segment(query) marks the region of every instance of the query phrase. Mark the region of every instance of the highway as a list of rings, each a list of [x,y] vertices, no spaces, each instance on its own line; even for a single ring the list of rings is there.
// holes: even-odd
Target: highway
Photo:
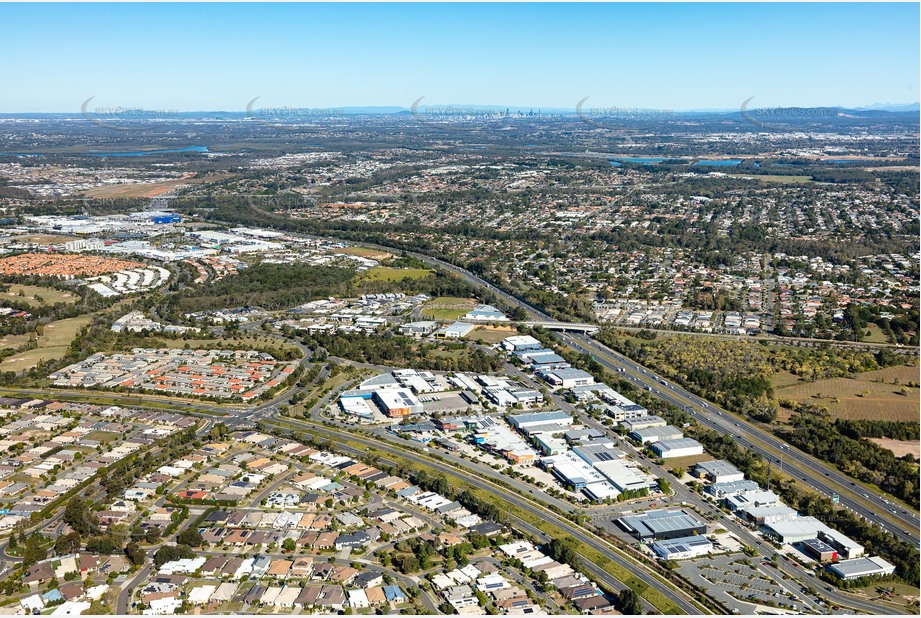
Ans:
[[[919,518],[905,507],[864,489],[832,467],[795,448],[787,446],[772,434],[740,419],[723,409],[698,397],[592,339],[586,336],[561,334],[560,338],[573,349],[591,354],[600,364],[642,388],[649,388],[657,396],[689,413],[701,424],[720,433],[733,435],[741,446],[752,449],[777,465],[783,457],[783,470],[796,480],[827,496],[838,493],[840,504],[866,519],[877,522],[900,539],[918,545]],[[810,473],[817,470],[823,474]]]
[[[655,588],[685,613],[690,614],[706,613],[702,607],[672,585],[666,585],[659,576],[651,574],[648,569],[624,557],[607,543],[561,516],[525,496],[529,492],[513,491],[477,475],[464,475],[464,479],[472,485],[491,493],[500,495],[503,499],[539,519],[550,521],[559,528],[567,532],[569,536],[594,548],[607,558],[626,570],[640,581],[650,582],[655,581]],[[321,433],[325,437],[336,437],[358,443],[366,447],[385,451],[394,458],[390,463],[395,464],[401,460],[408,460],[449,475],[458,475],[458,464],[416,454],[416,450],[421,445],[412,445],[407,441],[411,448],[389,444],[388,440],[370,439],[358,434],[324,425],[286,418],[278,427],[287,430],[292,426]],[[588,570],[611,590],[622,590],[627,586],[605,571],[585,560]],[[516,526],[547,540],[547,536],[532,525],[511,515]],[[366,455],[361,450],[352,448],[344,444],[337,444],[337,450],[359,456]],[[276,421],[266,419],[266,424],[273,425]],[[513,480],[503,476],[501,480],[505,482]],[[438,457],[446,457],[441,452]],[[571,505],[565,505],[571,510]]]
[[[663,377],[617,353],[585,335],[556,334],[560,341],[575,351],[592,353],[600,363],[613,371],[625,367],[624,377],[641,387],[650,386],[655,395],[687,411],[704,425],[721,433],[735,436],[740,445],[750,448],[777,464],[783,454],[786,470],[808,487],[827,496],[839,494],[840,503],[868,520],[881,526],[898,538],[919,547],[921,522],[917,513],[900,504],[894,504],[874,490],[865,489],[830,465],[793,448],[781,448],[785,445],[769,431],[745,419],[737,417],[713,404],[669,382]],[[471,284],[486,289],[511,306],[520,307],[537,321],[552,323],[559,322],[543,311],[512,295],[464,269],[438,259],[412,252],[405,252],[430,265],[450,272]],[[392,248],[370,244],[366,246],[393,252]],[[791,469],[786,467],[787,462],[795,464]]]

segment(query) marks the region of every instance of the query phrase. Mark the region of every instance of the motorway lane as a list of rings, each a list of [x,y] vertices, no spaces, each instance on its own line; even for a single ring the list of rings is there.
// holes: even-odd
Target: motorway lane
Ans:
[[[703,513],[711,512],[718,515],[721,526],[734,533],[748,545],[756,548],[769,559],[776,552],[772,546],[734,517],[726,514],[680,482],[671,483],[673,495],[667,498],[651,498],[650,501],[658,503],[663,508],[678,506],[678,502],[695,506]],[[796,580],[802,579],[815,590],[823,590],[823,594],[831,603],[865,612],[877,614],[887,614],[893,612],[892,608],[864,601],[841,593],[816,577],[812,571],[800,568],[781,557],[779,563],[780,569]],[[555,393],[551,393],[554,406],[564,410],[580,420],[585,425],[600,431],[619,442],[619,448],[632,454],[633,458],[641,462],[657,478],[670,479],[671,475],[664,467],[658,465],[644,456],[641,451],[628,443],[621,437],[611,432],[610,428],[595,419],[576,406],[565,401]],[[506,369],[509,374],[517,376],[520,380],[534,388],[535,384],[532,377],[519,369],[507,364]],[[620,513],[611,511],[588,511],[589,516],[598,519],[611,520]],[[629,508],[631,503],[625,503],[621,508]]]
[[[654,394],[690,414],[703,425],[724,434],[733,434],[742,446],[752,449],[776,464],[783,458],[785,464],[795,462],[799,465],[786,467],[786,473],[826,496],[836,493],[841,497],[839,503],[865,518],[880,523],[891,533],[902,540],[918,545],[919,518],[907,509],[868,491],[863,491],[844,475],[795,448],[784,448],[785,443],[766,431],[756,429],[750,424],[732,415],[727,411],[692,394],[668,381],[663,385],[663,378],[587,336],[562,334],[558,336],[576,350],[590,353],[602,365],[641,387],[654,389]],[[803,470],[822,470],[825,475],[813,475]]]
[[[640,375],[625,375],[628,379],[644,387],[656,383],[657,396],[684,410],[691,403],[691,413],[703,424],[721,433],[735,435],[741,446],[754,449],[776,462],[782,453],[809,471],[821,471],[822,475],[799,471],[795,478],[827,496],[837,493],[840,497],[840,503],[868,520],[881,526],[898,538],[919,547],[921,523],[917,514],[900,505],[891,504],[874,491],[861,489],[859,498],[850,479],[831,466],[809,456],[795,448],[781,449],[782,443],[771,434],[740,419],[737,426],[728,419],[719,419],[729,413],[723,411],[716,422],[705,410],[714,410],[716,406],[671,384],[664,386],[660,383],[661,377],[584,335],[562,335],[563,342],[576,351],[586,351],[590,347],[616,360],[601,363],[616,371],[621,365]],[[449,271],[470,283],[487,289],[511,305],[520,307],[539,320],[553,322],[557,321],[541,310],[503,291],[466,270],[443,261],[420,254],[408,252],[426,263]],[[861,498],[872,503],[871,509],[861,502]],[[649,377],[645,381],[638,376]],[[867,494],[868,498],[862,498],[862,494]]]
[[[489,492],[502,494],[504,499],[540,519],[552,520],[554,524],[566,531],[574,538],[595,548],[641,581],[657,580],[656,588],[684,612],[690,614],[702,614],[702,608],[686,599],[684,594],[678,594],[676,590],[665,587],[657,576],[651,578],[651,574],[631,561],[625,559],[599,538],[587,532],[542,506],[536,505],[528,499],[475,475],[465,475],[465,479],[474,486]],[[343,438],[358,442],[368,447],[385,450],[395,457],[409,460],[438,470],[447,474],[458,474],[457,465],[449,465],[438,460],[415,454],[416,445],[410,450],[388,443],[391,441],[371,440],[361,435],[321,425],[286,418],[282,421],[295,426],[300,425],[305,429],[325,432],[331,437],[338,435]],[[606,576],[601,580],[616,590],[624,589],[624,584],[600,569],[598,573]],[[365,454],[340,443],[338,450],[351,451],[359,455]],[[540,532],[524,522],[520,522],[531,531]],[[460,464],[469,466],[470,462],[461,461]],[[503,481],[507,482],[513,479],[503,477]],[[565,503],[570,511],[573,506]],[[291,429],[281,424],[282,429]],[[439,452],[439,457],[446,456]],[[490,467],[489,471],[496,473]]]

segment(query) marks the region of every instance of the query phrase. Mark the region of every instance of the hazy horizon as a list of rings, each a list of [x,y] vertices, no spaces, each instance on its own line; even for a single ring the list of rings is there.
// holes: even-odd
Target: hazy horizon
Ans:
[[[260,108],[410,107],[422,96],[425,105],[573,109],[588,96],[585,106],[700,111],[732,111],[752,97],[749,107],[869,107],[875,104],[906,105],[919,101],[919,5],[908,3],[872,4],[338,4],[1,4],[0,17],[7,26],[0,50],[17,62],[8,64],[0,113],[74,113],[91,97],[93,107],[188,111],[242,111],[257,96]]]

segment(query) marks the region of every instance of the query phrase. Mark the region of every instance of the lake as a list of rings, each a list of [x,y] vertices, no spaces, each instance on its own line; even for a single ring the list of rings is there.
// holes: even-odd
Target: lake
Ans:
[[[731,159],[709,160],[703,159],[694,163],[694,165],[717,166],[727,166],[725,167],[733,166],[737,166],[741,164],[742,160],[735,159]]]
[[[633,163],[646,164],[656,164],[666,160],[666,158],[660,157],[621,157],[613,160],[619,162]]]

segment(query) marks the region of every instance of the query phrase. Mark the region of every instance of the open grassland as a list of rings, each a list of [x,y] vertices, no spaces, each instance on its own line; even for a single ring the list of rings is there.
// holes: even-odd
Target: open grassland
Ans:
[[[424,305],[421,310],[421,315],[428,318],[436,320],[455,320],[463,316],[476,306],[477,302],[473,299],[456,297],[437,297]]]
[[[731,174],[729,175],[733,177],[758,180],[769,183],[786,184],[804,184],[812,182],[811,176],[791,175],[759,175]]]
[[[856,379],[870,381],[880,381],[892,384],[906,384],[910,382],[918,383],[921,382],[921,368],[916,365],[913,366],[901,365],[899,366],[889,367],[860,374]]]
[[[342,253],[377,260],[383,260],[393,257],[392,254],[373,249],[358,247],[345,247],[343,248],[338,248],[333,251],[335,253]]]
[[[14,237],[16,241],[24,243],[32,243],[40,245],[59,244],[78,239],[75,237],[50,234],[27,234],[29,235],[18,236]]]
[[[826,407],[835,418],[852,419],[866,419],[900,421],[917,421],[921,399],[918,388],[901,386],[862,379],[846,378],[835,378],[806,383],[801,383],[777,389],[776,394],[778,398],[791,400],[802,403],[810,403]]]
[[[10,348],[14,349],[18,348],[26,343],[30,340],[30,334],[21,334],[19,335],[8,335],[0,337],[0,349],[5,349]]]
[[[0,298],[8,298],[19,301],[25,302],[34,307],[58,304],[59,303],[73,303],[79,298],[74,294],[49,287],[15,284],[11,284],[6,292],[0,293]]]
[[[496,327],[478,326],[475,330],[468,334],[465,338],[467,340],[479,342],[487,344],[493,344],[498,343],[508,337],[513,336],[517,333],[517,329],[511,326],[503,327]]]
[[[232,177],[233,174],[225,173],[207,174],[201,178],[194,178],[192,173],[182,178],[174,179],[151,183],[129,183],[97,187],[88,190],[83,194],[89,198],[119,198],[126,199],[155,197],[172,191],[178,187],[190,185],[204,184]]]
[[[11,371],[18,372],[29,369],[44,360],[63,358],[67,352],[71,342],[82,327],[90,323],[93,315],[83,315],[76,317],[52,322],[44,326],[44,332],[38,340],[38,347],[6,358],[0,365],[0,371]]]
[[[799,377],[787,371],[778,371],[773,374],[771,378],[771,384],[776,389],[783,388],[797,384],[801,381]]]
[[[415,280],[424,278],[432,275],[432,271],[427,269],[417,268],[397,268],[378,266],[372,268],[360,275],[361,280],[368,281],[401,281],[407,278]]]
[[[863,341],[870,343],[888,343],[889,340],[881,328],[875,324],[869,324],[866,329],[870,334],[864,336]]]

